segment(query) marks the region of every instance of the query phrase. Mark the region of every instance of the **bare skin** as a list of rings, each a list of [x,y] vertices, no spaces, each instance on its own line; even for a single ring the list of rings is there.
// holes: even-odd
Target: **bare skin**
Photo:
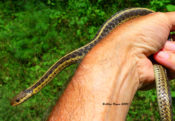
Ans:
[[[146,16],[137,18],[133,20],[127,22],[114,29],[110,34],[97,44],[85,57],[80,64],[75,74],[65,90],[63,94],[52,111],[48,120],[51,121],[124,121],[128,112],[131,102],[138,88],[142,87],[145,84],[152,83],[154,80],[153,66],[152,62],[147,57],[155,53],[154,57],[156,61],[170,69],[172,75],[175,71],[175,42],[167,42],[168,35],[171,30],[175,30],[175,12],[167,13],[156,13],[150,14]],[[126,105],[116,105],[124,103]],[[159,51],[162,47],[163,49]]]

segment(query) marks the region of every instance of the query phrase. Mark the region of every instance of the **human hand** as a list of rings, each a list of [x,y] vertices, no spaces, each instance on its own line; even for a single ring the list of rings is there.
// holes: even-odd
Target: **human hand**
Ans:
[[[154,54],[154,59],[159,63],[168,68],[168,75],[169,79],[174,79],[175,77],[175,42],[169,41],[167,41],[164,46],[158,53]],[[174,38],[174,37],[173,35],[172,38]],[[175,40],[175,39],[172,39],[174,40]]]
[[[132,46],[130,47],[133,47],[132,51],[132,55],[135,56],[135,60],[137,64],[137,68],[139,77],[140,85],[145,84],[152,83],[154,79],[153,65],[151,61],[147,58],[151,55],[154,54],[154,59],[159,63],[166,67],[170,70],[169,73],[171,78],[175,77],[175,66],[175,42],[173,42],[167,41],[170,31],[171,31],[175,30],[175,12],[169,12],[167,13],[153,13],[143,17],[140,17],[130,21],[122,26],[121,25],[120,32],[121,30],[120,36],[124,36],[122,38],[128,41]],[[173,39],[175,40],[174,36]],[[127,37],[126,35],[127,32]]]

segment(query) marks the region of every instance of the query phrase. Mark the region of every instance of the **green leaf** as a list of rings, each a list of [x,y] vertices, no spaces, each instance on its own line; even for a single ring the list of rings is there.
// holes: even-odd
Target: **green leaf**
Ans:
[[[175,98],[175,91],[171,91],[171,94],[172,98]]]
[[[170,4],[166,6],[167,10],[170,11],[175,11],[175,5]]]

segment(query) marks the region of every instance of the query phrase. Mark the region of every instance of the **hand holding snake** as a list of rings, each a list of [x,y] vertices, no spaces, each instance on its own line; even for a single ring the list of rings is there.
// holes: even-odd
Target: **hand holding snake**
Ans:
[[[136,8],[132,8],[134,9],[130,9],[123,11],[125,12],[120,12],[115,15],[104,24],[94,40],[90,43],[86,45],[81,48],[74,51],[67,55],[62,58],[50,68],[40,80],[32,86],[19,94],[12,102],[13,105],[17,105],[25,100],[29,97],[37,92],[53,78],[55,74],[59,72],[67,66],[75,62],[85,56],[85,57],[78,69],[75,77],[83,65],[83,69],[87,63],[90,59],[87,62],[87,58],[92,58],[92,56],[100,56],[100,54],[108,54],[103,56],[103,61],[99,61],[101,58],[93,58],[96,60],[91,60],[91,64],[88,64],[88,66],[97,65],[104,63],[104,66],[115,68],[108,76],[115,76],[117,81],[116,83],[120,82],[123,77],[117,76],[115,75],[121,75],[119,74],[128,72],[128,70],[132,69],[132,77],[129,73],[126,78],[124,83],[135,83],[133,93],[128,93],[126,97],[132,97],[136,90],[137,89],[147,83],[151,83],[154,79],[154,75],[152,62],[147,57],[159,51],[164,45],[164,49],[161,52],[154,56],[155,59],[163,65],[167,67],[174,71],[174,66],[170,66],[174,64],[173,60],[174,56],[172,49],[167,50],[167,46],[171,46],[173,42],[169,42],[165,43],[171,30],[174,30],[175,22],[175,16],[173,12],[169,13],[151,13],[154,12],[148,9]],[[117,66],[112,67],[106,64],[111,62],[111,61],[116,59]],[[165,52],[170,54],[167,56],[164,55],[163,59],[161,53]],[[103,51],[103,53],[98,53],[94,54],[92,53],[98,50]],[[96,80],[102,77],[98,77],[98,72],[96,75]],[[125,65],[121,72],[118,70]],[[108,73],[107,70],[98,70],[104,72]],[[115,86],[116,90],[119,89],[118,85]],[[165,56],[168,61],[164,62]],[[109,48],[105,48],[105,46],[112,46]],[[92,49],[87,55],[87,53],[92,47]],[[126,58],[129,60],[126,63]],[[107,76],[103,75],[104,79]],[[143,17],[137,17],[139,16],[145,16]],[[110,62],[106,62],[107,59]],[[126,80],[130,78],[130,81]],[[111,80],[112,83],[115,80]],[[104,51],[100,49],[106,50]],[[125,107],[125,111],[127,110]],[[122,53],[123,55],[119,54]],[[115,72],[116,70],[117,74]],[[126,94],[126,88],[125,91]]]

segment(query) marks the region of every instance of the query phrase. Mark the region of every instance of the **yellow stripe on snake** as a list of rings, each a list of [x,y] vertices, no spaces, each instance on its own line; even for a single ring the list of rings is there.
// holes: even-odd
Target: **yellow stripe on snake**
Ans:
[[[78,62],[83,59],[83,58],[89,51],[92,47],[93,47],[110,32],[115,28],[121,24],[127,21],[137,17],[146,15],[155,12],[151,10],[146,8],[132,8],[130,9],[126,9],[122,11],[118,12],[105,22],[92,41],[84,46],[69,53],[60,59],[48,69],[48,71],[35,83],[30,87],[21,92],[16,96],[13,99],[11,103],[14,106],[19,104],[23,102],[33,95],[37,93],[39,91],[48,83],[61,71],[65,68],[70,65]],[[155,82],[156,80],[157,95],[159,108],[160,116],[162,121],[172,121],[171,97],[169,91],[168,82],[167,78],[166,71],[161,65],[155,64],[154,63]]]

